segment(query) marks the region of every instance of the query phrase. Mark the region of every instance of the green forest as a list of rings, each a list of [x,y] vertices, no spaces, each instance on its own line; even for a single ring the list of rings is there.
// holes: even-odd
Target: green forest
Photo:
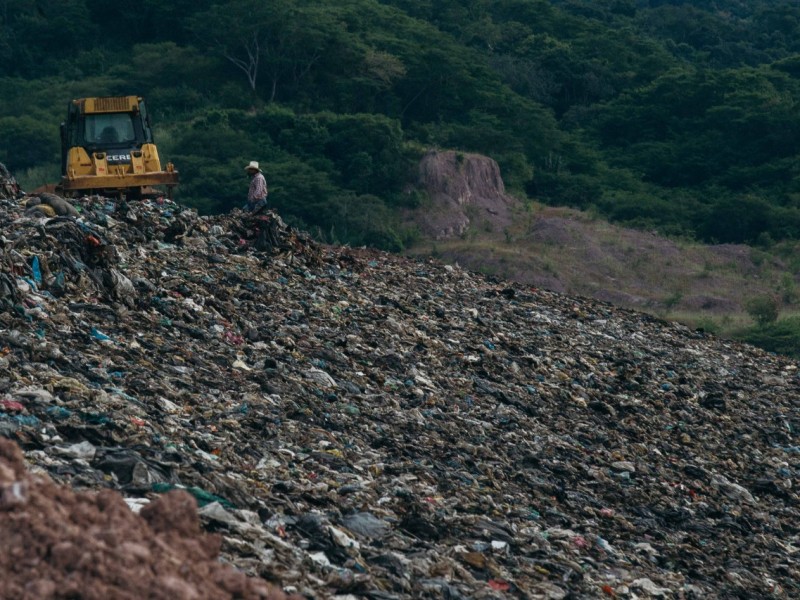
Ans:
[[[507,187],[519,197],[592,211],[612,221],[705,242],[769,244],[800,239],[800,1],[787,0],[340,0],[331,3],[302,0],[141,0],[132,4],[89,0],[0,0],[0,159],[28,189],[60,177],[59,125],[72,97],[139,94],[147,100],[161,154],[182,172],[176,199],[209,214],[241,205],[248,185],[242,166],[255,159],[266,167],[271,202],[286,219],[328,241],[401,250],[416,234],[399,226],[399,208],[419,206],[426,199],[411,186],[414,165],[429,147],[487,154],[499,162]]]

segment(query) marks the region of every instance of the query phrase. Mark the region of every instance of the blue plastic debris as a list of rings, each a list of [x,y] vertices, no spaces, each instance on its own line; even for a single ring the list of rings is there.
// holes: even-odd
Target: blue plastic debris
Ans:
[[[99,341],[111,341],[111,338],[105,334],[101,332],[94,327],[92,327],[91,332],[92,337]]]
[[[31,267],[33,278],[37,285],[41,284],[42,280],[41,268],[40,263],[38,256],[34,256],[32,259]]]

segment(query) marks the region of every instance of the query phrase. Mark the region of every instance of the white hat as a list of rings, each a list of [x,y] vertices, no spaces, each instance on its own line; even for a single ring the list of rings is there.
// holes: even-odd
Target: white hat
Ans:
[[[245,170],[255,170],[259,172],[261,172],[260,168],[259,167],[259,163],[256,161],[251,161],[248,166],[245,167]]]

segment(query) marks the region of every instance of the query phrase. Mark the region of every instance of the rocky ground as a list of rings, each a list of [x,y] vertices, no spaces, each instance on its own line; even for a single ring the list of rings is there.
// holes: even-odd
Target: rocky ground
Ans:
[[[95,197],[77,201],[78,218],[0,200],[0,434],[21,446],[30,476],[46,477],[119,510],[118,491],[132,511],[182,522],[186,503],[146,508],[176,488],[195,500],[205,532],[221,537],[222,561],[240,571],[313,599],[500,598],[784,598],[800,596],[798,485],[800,481],[799,386],[797,363],[628,310],[483,276],[430,260],[416,261],[367,250],[318,246],[274,217],[248,222],[241,213],[203,218],[166,200],[126,204]],[[43,509],[24,492],[27,481],[14,461],[0,469],[0,512],[32,519]],[[65,553],[56,539],[46,538],[36,560],[20,571],[32,581],[59,566],[92,558],[80,543]],[[49,521],[70,520],[70,500],[46,513]],[[64,487],[42,487],[58,505]],[[6,552],[23,553],[24,540],[6,544]],[[62,588],[44,587],[52,598],[66,597]],[[114,528],[113,521],[103,521],[90,535]]]

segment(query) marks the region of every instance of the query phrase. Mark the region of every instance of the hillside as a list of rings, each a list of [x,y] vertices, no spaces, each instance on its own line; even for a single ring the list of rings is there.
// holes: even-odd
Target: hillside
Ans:
[[[411,256],[433,255],[449,263],[457,263],[469,269],[559,292],[596,298],[616,305],[679,319],[684,318],[695,320],[706,317],[720,324],[725,321],[747,322],[746,302],[754,297],[775,296],[782,311],[796,311],[796,289],[798,279],[789,263],[758,249],[744,245],[705,245],[666,238],[655,233],[621,227],[570,209],[537,206],[525,213],[521,206],[518,224],[487,231],[488,227],[479,225],[467,230],[464,235],[442,239],[423,239],[406,252]]]
[[[582,211],[525,202],[507,193],[498,164],[485,156],[452,152],[429,152],[418,167],[416,183],[430,199],[424,206],[406,213],[406,219],[421,231],[420,239],[405,252],[410,256],[431,256],[475,271],[566,294],[583,296],[731,334],[752,323],[747,304],[757,299],[770,298],[784,315],[796,313],[798,277],[792,251],[787,258],[742,244],[707,245],[661,236],[655,232],[621,227]]]
[[[275,219],[260,239],[238,213],[207,218],[167,201],[124,205],[101,197],[79,201],[80,219],[26,214],[16,202],[0,201],[2,273],[0,433],[22,446],[29,469],[77,490],[118,490],[135,509],[180,486],[198,501],[205,530],[222,535],[223,559],[237,568],[310,598],[776,598],[800,595],[798,565],[798,370],[795,362],[599,301],[573,297],[493,278],[430,260],[415,261],[371,250],[321,246]],[[22,497],[1,510],[36,511]]]

